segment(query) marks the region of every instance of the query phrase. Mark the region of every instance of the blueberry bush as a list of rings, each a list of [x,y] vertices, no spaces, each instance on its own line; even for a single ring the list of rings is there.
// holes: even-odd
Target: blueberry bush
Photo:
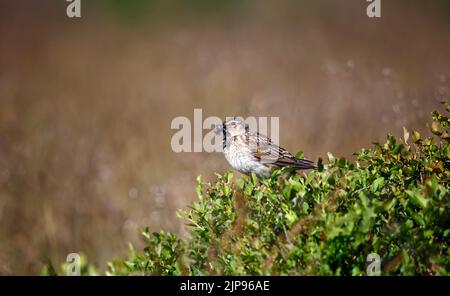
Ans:
[[[185,239],[163,231],[153,233],[148,229],[141,230],[146,246],[142,251],[135,251],[130,245],[130,257],[124,260],[117,259],[109,263],[107,274],[114,275],[322,275],[365,275],[370,262],[368,255],[374,253],[379,255],[381,275],[450,275],[450,205],[449,201],[450,157],[449,135],[450,119],[442,114],[434,111],[429,136],[424,138],[417,132],[404,129],[403,139],[398,140],[388,134],[386,144],[374,143],[372,148],[355,153],[355,162],[328,154],[328,161],[325,166],[320,159],[318,169],[304,174],[289,175],[282,170],[274,170],[269,179],[259,179],[254,175],[235,178],[231,172],[216,175],[215,182],[208,182],[199,177],[197,189],[198,201],[177,213],[185,221],[190,235]],[[445,104],[447,114],[450,110],[450,104]]]

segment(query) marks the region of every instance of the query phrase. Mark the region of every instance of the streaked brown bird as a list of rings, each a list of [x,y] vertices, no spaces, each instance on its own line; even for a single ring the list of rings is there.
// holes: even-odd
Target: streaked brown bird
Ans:
[[[266,177],[270,176],[270,171],[272,167],[289,167],[293,170],[315,169],[316,167],[312,161],[297,158],[285,149],[273,143],[270,138],[259,133],[250,131],[248,126],[243,120],[237,119],[231,119],[222,123],[224,124],[216,126],[215,130],[216,134],[222,133],[223,137],[223,148],[225,157],[231,166],[236,170],[242,173],[247,174],[254,173],[259,176]]]

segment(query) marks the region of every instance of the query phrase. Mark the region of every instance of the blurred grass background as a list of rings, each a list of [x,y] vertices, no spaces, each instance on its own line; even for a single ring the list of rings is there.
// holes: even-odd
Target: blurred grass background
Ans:
[[[139,244],[138,229],[147,225],[154,230],[162,229],[183,233],[182,221],[176,217],[175,211],[195,199],[195,177],[200,174],[209,177],[214,173],[230,169],[222,155],[203,153],[173,153],[170,146],[172,119],[177,116],[193,117],[193,108],[203,108],[203,116],[280,116],[281,144],[293,152],[302,150],[310,160],[325,156],[328,151],[348,157],[356,150],[369,146],[373,140],[383,141],[388,131],[400,136],[403,126],[423,131],[431,111],[439,108],[439,101],[447,99],[450,91],[450,1],[382,0],[382,19],[369,19],[365,13],[368,2],[361,0],[296,1],[178,0],[126,1],[116,0],[82,1],[82,19],[70,19],[65,16],[66,1],[6,1],[0,1],[0,274],[36,274],[45,262],[63,262],[69,252],[83,252],[102,269],[111,257],[125,255],[127,242]]]

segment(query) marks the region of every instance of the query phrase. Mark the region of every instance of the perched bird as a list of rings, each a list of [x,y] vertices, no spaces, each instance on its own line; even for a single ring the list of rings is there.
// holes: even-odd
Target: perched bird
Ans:
[[[223,133],[223,149],[225,157],[231,166],[238,171],[245,174],[255,173],[256,175],[266,177],[270,176],[270,171],[271,167],[289,167],[293,170],[310,169],[316,168],[313,162],[305,159],[299,159],[287,151],[287,150],[272,143],[271,139],[259,133],[250,131],[248,125],[243,121],[239,119],[231,119],[233,120],[224,121],[222,125],[218,125],[213,131],[217,134]]]

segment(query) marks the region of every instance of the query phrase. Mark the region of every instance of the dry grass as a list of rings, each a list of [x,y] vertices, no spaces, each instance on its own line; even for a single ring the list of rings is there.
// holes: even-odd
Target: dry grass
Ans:
[[[383,2],[385,14],[381,20],[370,20],[364,16],[364,1],[341,1],[341,9],[309,7],[313,14],[301,13],[301,18],[292,22],[290,6],[251,5],[230,20],[202,21],[171,19],[171,23],[144,21],[138,24],[129,24],[99,13],[97,19],[92,11],[80,22],[65,19],[57,9],[48,12],[14,9],[0,18],[0,274],[35,274],[45,261],[62,262],[68,253],[82,251],[101,266],[113,256],[123,254],[129,241],[138,242],[137,230],[140,226],[182,232],[182,224],[174,213],[195,198],[195,177],[200,174],[207,176],[229,169],[222,155],[204,153],[174,154],[170,146],[170,121],[178,115],[193,117],[193,108],[203,108],[204,117],[211,115],[280,116],[282,145],[293,151],[303,150],[308,158],[315,159],[329,151],[346,156],[378,139],[383,140],[387,132],[400,134],[402,126],[423,130],[429,115],[450,92],[450,38],[448,21],[419,6],[406,9]]]

